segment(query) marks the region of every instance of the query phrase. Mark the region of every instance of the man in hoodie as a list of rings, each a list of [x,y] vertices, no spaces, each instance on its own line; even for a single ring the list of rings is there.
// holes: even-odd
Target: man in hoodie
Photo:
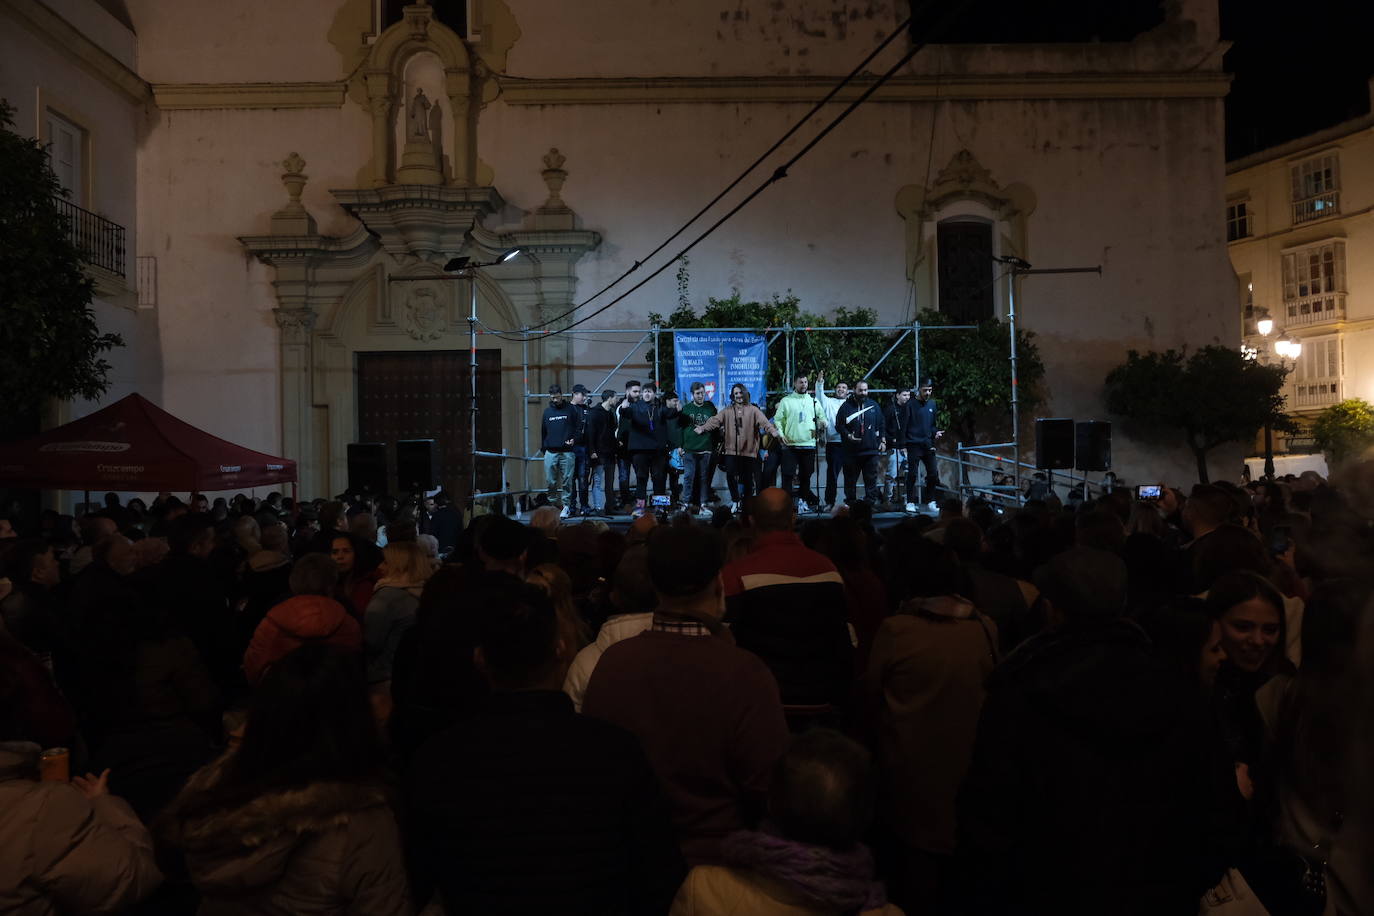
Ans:
[[[588,443],[588,429],[590,408],[587,404],[588,389],[584,385],[574,384],[571,394],[571,408],[573,415],[574,460],[573,485],[573,498],[570,505],[572,514],[585,515],[589,506],[588,491],[589,452]]]
[[[825,421],[825,451],[826,479],[824,501],[826,507],[833,506],[837,498],[840,475],[845,463],[843,441],[834,423],[838,412],[847,401],[849,394],[849,385],[841,381],[835,385],[835,397],[830,397],[825,394],[825,377],[823,372],[818,372],[816,382],[816,399]]]
[[[799,480],[797,513],[807,513],[819,502],[811,487],[811,480],[816,464],[816,444],[824,433],[825,420],[819,404],[808,392],[809,380],[805,374],[794,377],[793,390],[779,401],[774,418],[775,423],[781,434],[781,465],[782,489],[791,495],[794,480]]]
[[[886,499],[893,504],[898,502],[898,484],[906,464],[906,448],[905,432],[907,421],[907,406],[911,399],[911,387],[902,385],[898,387],[884,411],[887,452],[885,463],[884,487]],[[907,502],[912,500],[908,495]]]
[[[545,465],[547,492],[550,504],[561,507],[561,516],[565,518],[569,514],[572,503],[572,479],[575,469],[575,457],[573,449],[575,442],[575,419],[574,412],[564,399],[561,387],[557,383],[548,387],[551,403],[544,411],[541,422],[541,441],[545,454]]]
[[[915,512],[917,467],[918,463],[926,468],[922,500],[932,512],[938,509],[937,492],[940,485],[935,444],[944,435],[944,431],[937,429],[937,408],[933,393],[933,379],[925,378],[920,381],[917,391],[917,396],[906,405],[906,416],[905,445],[907,452],[906,481],[907,493],[906,511]]]
[[[690,386],[691,399],[682,409],[680,420],[683,427],[682,442],[684,473],[684,502],[694,513],[703,514],[710,483],[709,473],[716,435],[709,433],[696,434],[695,427],[702,425],[717,413],[715,405],[706,400],[704,383],[697,381]]]
[[[840,431],[845,447],[845,502],[852,504],[857,502],[857,477],[860,472],[864,479],[866,502],[875,503],[880,499],[879,480],[879,458],[886,450],[884,421],[880,406],[868,397],[869,385],[861,379],[856,385],[846,404],[837,413],[835,425]]]

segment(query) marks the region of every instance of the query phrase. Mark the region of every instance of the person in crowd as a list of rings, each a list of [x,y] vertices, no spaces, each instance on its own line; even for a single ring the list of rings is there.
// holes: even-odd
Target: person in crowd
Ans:
[[[412,908],[399,828],[391,806],[385,770],[385,756],[369,703],[363,662],[357,654],[320,644],[299,648],[271,666],[254,694],[241,746],[197,772],[161,819],[157,829],[168,844],[182,852],[192,882],[203,897],[203,912],[412,914]]]
[[[1235,503],[1225,491],[1211,485],[1197,485],[1180,508],[1179,515],[1182,525],[1191,539],[1183,544],[1180,551],[1175,590],[1179,593],[1196,595],[1206,590],[1210,583],[1199,580],[1196,571],[1197,558],[1214,532],[1229,522],[1235,510]]]
[[[856,479],[862,473],[865,489],[865,500],[876,505],[880,500],[878,457],[886,450],[884,423],[880,406],[868,397],[869,387],[867,381],[861,380],[855,386],[848,400],[836,415],[835,426],[840,430],[845,449],[846,474],[845,479],[846,502],[852,505],[857,502]]]
[[[338,572],[334,596],[354,618],[361,622],[381,574],[380,569],[380,552],[372,545],[366,545],[350,532],[336,532],[331,540],[330,555]]]
[[[836,502],[841,471],[845,471],[845,480],[849,479],[845,466],[843,440],[835,423],[839,410],[848,402],[849,386],[844,382],[838,382],[835,387],[835,397],[825,395],[825,376],[821,371],[816,378],[816,398],[825,421],[825,448],[826,478],[823,508],[830,509]]]
[[[587,505],[585,514],[589,516],[603,516],[612,500],[615,475],[615,429],[613,421],[617,395],[614,389],[606,389],[601,392],[599,405],[590,407],[587,412],[587,445],[588,459]]]
[[[518,522],[503,516],[488,516],[477,537],[476,548],[480,564],[489,573],[502,573],[523,579],[526,571],[531,539],[526,528]]]
[[[657,391],[652,382],[641,386],[640,400],[622,408],[618,438],[625,443],[635,472],[634,507],[633,517],[644,515],[650,479],[652,479],[654,495],[666,495],[666,459],[669,427],[674,424],[679,411],[656,400]]]
[[[565,664],[571,662],[573,656],[589,642],[589,633],[585,622],[578,613],[573,600],[571,577],[557,563],[545,563],[534,567],[526,574],[525,581],[543,590],[550,598],[558,615],[560,631],[559,635],[567,649]],[[561,673],[566,675],[566,667]]]
[[[885,586],[875,567],[875,562],[868,543],[869,535],[845,514],[833,519],[812,521],[803,526],[800,535],[804,544],[829,558],[836,568],[844,582],[850,624],[854,630],[855,652],[855,676],[860,676],[867,669],[868,658],[878,629],[891,610]]]
[[[312,538],[307,550],[297,551],[298,555],[305,552],[331,553],[333,549],[333,540],[339,533],[348,533],[347,507],[343,502],[335,500],[322,503],[313,510],[317,513],[318,529]]]
[[[911,398],[911,387],[903,385],[898,387],[884,410],[885,440],[887,447],[883,482],[884,502],[899,504],[898,487],[906,467],[905,434],[907,406]],[[915,498],[909,495],[903,502],[912,503]]]
[[[581,712],[587,685],[602,655],[610,646],[641,633],[650,628],[657,599],[649,574],[647,547],[637,545],[625,551],[614,573],[609,597],[614,610],[600,628],[594,641],[580,650],[572,661],[562,687],[573,702],[576,711]]]
[[[794,530],[796,510],[791,496],[780,488],[768,488],[751,503],[749,522],[757,537],[752,552],[722,569],[728,620],[737,645],[760,657],[775,676],[783,703],[790,707],[829,707],[812,715],[834,714],[844,707],[854,680],[854,648],[849,627],[844,582],[829,558],[806,547]]]
[[[189,637],[221,692],[227,696],[242,687],[239,664],[245,644],[229,605],[227,589],[210,558],[216,547],[215,529],[207,514],[194,514],[181,517],[168,526],[168,555],[153,571],[155,598],[169,619]]]
[[[58,690],[44,661],[26,645],[14,637],[0,620],[0,716],[13,739],[32,740],[44,748],[59,747],[71,748],[77,745],[78,737],[75,714],[67,700]],[[0,596],[5,594],[4,580],[0,579]]]
[[[333,560],[320,554],[306,554],[292,567],[289,583],[292,596],[271,609],[256,628],[243,658],[243,670],[249,685],[257,685],[266,671],[275,663],[303,645],[318,644],[359,652],[363,650],[363,636],[360,624],[334,597],[338,572]]]
[[[632,479],[633,466],[627,440],[621,436],[620,431],[624,416],[631,406],[641,401],[642,387],[640,381],[631,379],[625,384],[623,393],[618,404],[614,408],[614,418],[613,429],[616,436],[619,498],[619,506],[624,509],[632,506]]]
[[[428,559],[416,542],[389,543],[384,550],[384,558],[376,588],[364,615],[363,628],[368,680],[374,688],[384,688],[391,679],[394,656],[401,637],[412,626],[424,584],[434,570]]]
[[[575,471],[576,413],[565,401],[560,384],[549,385],[550,406],[544,410],[541,420],[541,446],[545,454],[544,462],[548,501],[565,517],[571,512],[573,493],[572,479]]]
[[[583,703],[583,713],[622,726],[638,736],[669,801],[685,857],[691,865],[721,861],[720,841],[731,832],[750,825],[761,809],[772,768],[786,747],[787,727],[776,683],[767,667],[754,655],[735,646],[720,622],[725,609],[720,543],[714,531],[705,527],[655,527],[648,542],[649,575],[658,598],[651,629],[606,648],[591,677]]]
[[[718,413],[715,405],[706,399],[705,385],[700,381],[691,383],[690,391],[691,399],[681,410],[684,491],[683,502],[686,509],[700,517],[709,517],[707,507],[707,495],[711,488],[710,469],[715,446],[718,435],[713,433],[696,433],[695,428],[704,424]]]
[[[246,645],[253,632],[269,610],[291,595],[289,578],[292,570],[289,533],[285,524],[275,522],[261,528],[261,549],[248,557],[239,578],[240,608],[236,627],[240,635],[241,644]]]
[[[0,621],[12,637],[40,656],[52,654],[61,641],[61,613],[62,603],[59,592],[61,581],[60,565],[52,547],[42,538],[15,539],[11,549],[6,552],[4,564],[0,571],[12,584],[12,592],[0,599]]]
[[[509,579],[482,595],[475,663],[492,688],[490,698],[472,716],[426,743],[418,752],[405,778],[413,858],[421,898],[436,885],[447,911],[520,914],[664,913],[685,872],[667,807],[645,755],[632,733],[598,719],[576,715],[569,699],[560,689],[569,653],[553,603],[542,590]]]
[[[1115,914],[1196,914],[1202,894],[1219,880],[1225,864],[1224,848],[1218,838],[1214,769],[1208,712],[1196,702],[1196,691],[1163,668],[1143,631],[1121,616],[1126,596],[1126,570],[1118,556],[1089,548],[1073,548],[1054,557],[1035,574],[1049,627],[1020,646],[989,676],[969,772],[957,799],[958,863],[964,909],[972,914],[1093,913],[1106,906]]]
[[[916,511],[915,501],[918,465],[924,468],[925,473],[920,500],[931,511],[935,511],[940,483],[937,460],[936,444],[944,436],[944,431],[938,429],[937,406],[933,397],[934,379],[928,377],[920,380],[915,397],[906,406],[905,429],[907,512]]]
[[[743,501],[752,497],[755,491],[754,484],[758,474],[758,456],[763,432],[779,439],[780,434],[776,427],[757,406],[750,404],[750,395],[746,386],[738,382],[730,388],[730,404],[714,416],[695,426],[692,431],[699,435],[721,431],[722,449],[725,460],[726,476],[732,502],[731,512],[740,512]]]
[[[584,385],[576,384],[572,388],[570,398],[570,409],[572,413],[574,467],[572,476],[573,496],[570,505],[570,515],[586,516],[590,503],[588,491],[589,481],[589,415],[592,408],[587,404],[588,390]]]
[[[1210,614],[1204,601],[1191,597],[1177,597],[1152,610],[1140,620],[1153,645],[1157,657],[1184,682],[1195,684],[1201,693],[1209,695],[1215,686],[1217,675],[1226,656],[1222,641],[1222,624]]]
[[[7,689],[7,670],[0,668],[0,850],[0,912],[54,916],[64,913],[109,913],[123,911],[148,897],[162,882],[149,832],[126,802],[108,792],[108,772],[78,776],[69,782],[40,780],[39,745],[31,741],[32,734],[17,726],[15,698]]]
[[[954,551],[922,537],[906,539],[892,560],[920,573],[915,576],[915,594],[878,628],[864,679],[863,700],[876,732],[875,750],[881,776],[880,793],[883,827],[894,840],[891,854],[894,898],[907,913],[946,912],[957,900],[953,862],[956,845],[955,799],[969,767],[986,682],[999,660],[997,627],[966,598],[971,584]]]
[[[793,378],[792,390],[778,402],[773,421],[779,430],[782,489],[791,495],[794,482],[798,487],[796,510],[804,514],[820,503],[811,486],[815,470],[817,444],[824,435],[825,419],[821,407],[809,391],[809,379],[804,373]]]
[[[723,916],[742,912],[764,916],[837,916],[844,913],[865,916],[901,916],[902,910],[886,902],[884,884],[876,879],[873,856],[861,841],[873,814],[872,770],[868,751],[833,729],[815,729],[794,738],[775,768],[768,795],[766,820],[758,831],[739,831],[727,837],[722,846],[725,863],[694,866],[674,901],[669,916]]]
[[[969,519],[955,517],[944,527],[943,544],[956,554],[967,578],[971,592],[965,595],[983,615],[998,625],[1000,655],[1005,655],[1016,646],[1010,640],[1015,628],[1007,629],[1006,624],[1014,620],[1019,622],[1027,612],[1026,594],[1015,579],[988,567],[984,533],[976,523]]]
[[[462,515],[454,505],[452,499],[446,491],[442,490],[434,496],[435,507],[430,520],[430,533],[437,539],[440,556],[448,556],[454,549],[462,529]]]

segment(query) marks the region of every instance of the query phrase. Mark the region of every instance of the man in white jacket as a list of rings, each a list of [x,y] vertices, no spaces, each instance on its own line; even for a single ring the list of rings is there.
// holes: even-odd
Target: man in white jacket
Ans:
[[[825,377],[823,372],[818,372],[816,379],[816,398],[826,422],[825,460],[826,468],[826,480],[824,496],[825,509],[835,505],[840,472],[845,463],[841,438],[835,424],[836,415],[849,396],[849,385],[841,381],[835,385],[835,397],[826,396],[824,386]]]
[[[646,547],[641,544],[630,547],[624,555],[614,574],[610,599],[617,612],[601,626],[594,641],[581,649],[573,661],[565,678],[563,688],[572,700],[576,710],[580,713],[585,692],[593,672],[604,651],[621,640],[636,636],[650,628],[657,599],[649,574]]]

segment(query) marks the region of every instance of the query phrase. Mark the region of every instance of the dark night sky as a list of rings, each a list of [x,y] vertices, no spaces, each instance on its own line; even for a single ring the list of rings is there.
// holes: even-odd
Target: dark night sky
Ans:
[[[1227,159],[1233,159],[1370,112],[1368,80],[1374,72],[1374,0],[1303,0],[1282,6],[1251,0],[1219,0],[1222,38],[1234,42],[1224,61],[1234,80],[1227,101]],[[1163,0],[966,0],[961,11],[945,27],[939,41],[953,43],[1126,40],[1163,22]],[[958,0],[913,0],[913,36],[921,37]]]

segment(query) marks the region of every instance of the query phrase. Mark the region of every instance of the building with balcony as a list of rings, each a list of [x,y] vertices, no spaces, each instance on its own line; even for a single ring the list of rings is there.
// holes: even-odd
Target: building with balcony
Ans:
[[[1284,334],[1301,342],[1300,356],[1293,360],[1286,390],[1288,408],[1305,427],[1319,411],[1349,396],[1374,401],[1374,113],[1228,163],[1226,178],[1226,233],[1230,257],[1240,285],[1244,347],[1252,348],[1260,359],[1279,361],[1272,343]],[[1274,443],[1277,451],[1310,449],[1311,437],[1301,435]],[[1271,334],[1261,336],[1257,324],[1262,317],[1272,320]]]

